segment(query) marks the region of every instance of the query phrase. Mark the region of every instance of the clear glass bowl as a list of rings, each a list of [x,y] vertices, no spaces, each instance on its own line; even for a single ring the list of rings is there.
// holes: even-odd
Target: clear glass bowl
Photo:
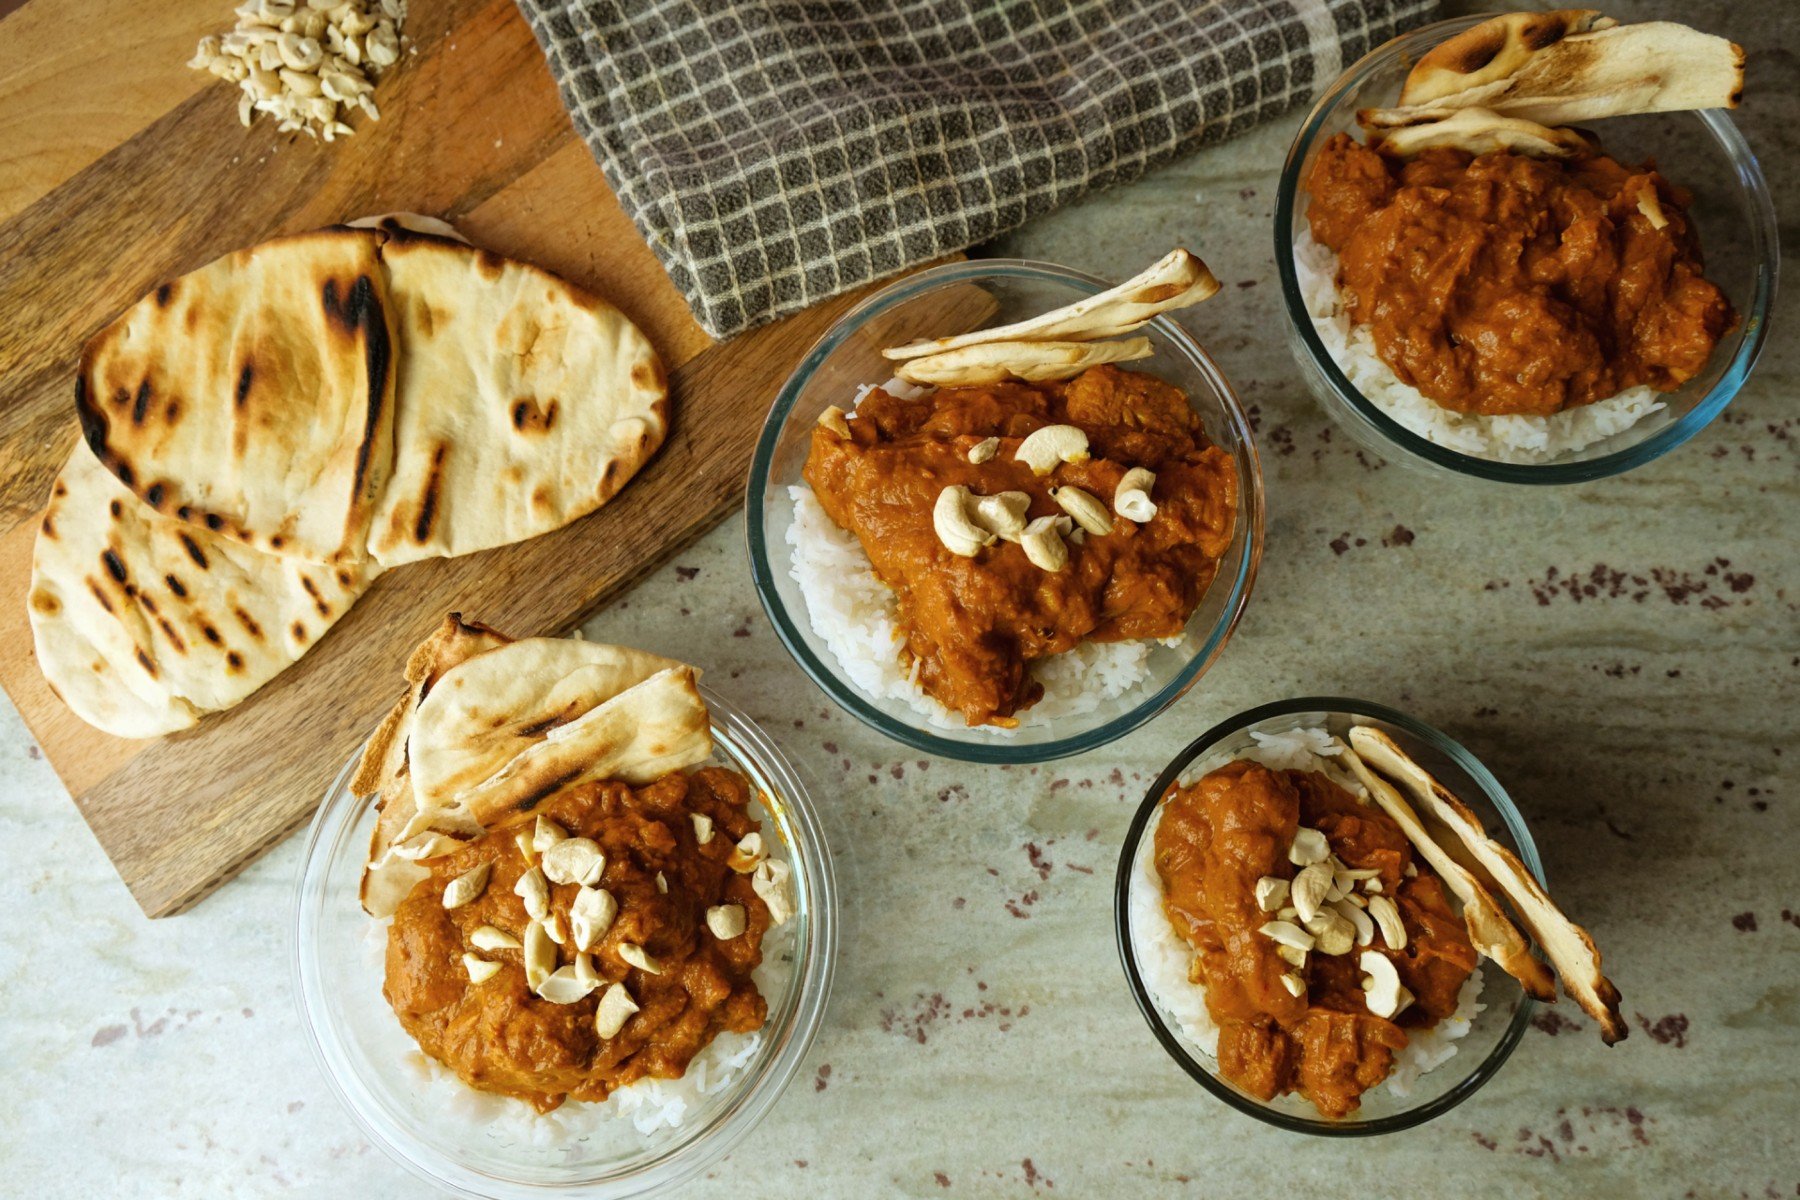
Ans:
[[[790,969],[782,994],[770,994],[760,1048],[729,1085],[700,1099],[679,1126],[637,1135],[628,1116],[615,1117],[604,1134],[545,1145],[446,1110],[442,1093],[403,1057],[416,1050],[383,998],[381,970],[369,947],[371,920],[359,906],[358,885],[375,817],[373,805],[348,791],[355,758],[340,772],[311,826],[297,886],[293,954],[296,993],[313,1050],[333,1090],[368,1136],[414,1174],[461,1195],[500,1198],[531,1197],[578,1189],[582,1196],[614,1198],[641,1195],[692,1178],[729,1152],[767,1113],[797,1070],[819,1027],[828,996],[835,958],[837,906],[829,852],[806,790],[789,762],[761,730],[711,690],[702,689],[711,712],[716,749],[712,762],[742,772],[753,784],[765,836],[781,845],[792,867],[796,916],[764,941],[770,953],[791,956]],[[458,1102],[498,1104],[463,1088]]]
[[[1435,23],[1392,40],[1355,63],[1315,104],[1291,147],[1279,182],[1274,227],[1275,249],[1290,346],[1307,385],[1332,417],[1367,449],[1403,465],[1510,483],[1559,484],[1602,478],[1646,464],[1687,441],[1718,416],[1746,382],[1766,339],[1778,275],[1779,235],[1772,201],[1758,160],[1724,109],[1612,118],[1595,124],[1608,154],[1625,163],[1660,162],[1672,182],[1693,192],[1691,215],[1697,226],[1708,278],[1721,287],[1741,317],[1739,326],[1718,344],[1704,371],[1676,392],[1661,396],[1664,408],[1604,440],[1544,463],[1508,463],[1472,456],[1429,441],[1380,410],[1346,377],[1319,337],[1304,304],[1294,261],[1294,243],[1303,226],[1308,199],[1302,186],[1319,148],[1337,132],[1358,133],[1353,114],[1360,108],[1394,105],[1405,74],[1428,49],[1486,18],[1478,15]]]
[[[1144,979],[1133,923],[1131,882],[1153,852],[1150,828],[1163,796],[1178,780],[1191,779],[1253,748],[1252,732],[1281,733],[1303,728],[1323,728],[1342,739],[1356,723],[1382,729],[1472,809],[1497,841],[1511,849],[1541,882],[1544,871],[1525,822],[1499,783],[1469,751],[1436,729],[1400,712],[1354,699],[1310,697],[1269,704],[1241,713],[1210,729],[1176,755],[1150,787],[1125,835],[1115,889],[1115,931],[1127,983],[1154,1035],[1176,1063],[1208,1091],[1242,1113],[1290,1131],[1327,1136],[1369,1136],[1411,1128],[1439,1116],[1468,1098],[1499,1070],[1525,1033],[1534,1004],[1514,980],[1485,958],[1481,963],[1483,1008],[1449,1060],[1420,1076],[1405,1099],[1395,1095],[1384,1085],[1365,1093],[1358,1113],[1341,1121],[1322,1117],[1311,1103],[1292,1094],[1264,1102],[1220,1076],[1216,1062],[1193,1041],[1155,999]],[[1154,919],[1164,920],[1159,906]]]
[[[1110,286],[1099,279],[1056,265],[1018,260],[986,260],[948,264],[902,279],[856,306],[820,338],[786,382],[767,417],[751,467],[746,505],[747,536],[754,584],[776,632],[807,674],[840,706],[890,738],[931,753],[971,761],[1010,763],[1034,762],[1079,753],[1117,739],[1148,720],[1185,693],[1219,655],[1247,602],[1261,554],[1264,514],[1260,470],[1250,426],[1229,382],[1187,331],[1168,317],[1159,317],[1141,331],[1153,341],[1155,357],[1126,365],[1182,387],[1202,419],[1207,437],[1234,457],[1241,485],[1236,530],[1216,577],[1175,645],[1151,644],[1146,679],[1093,711],[1033,726],[1028,722],[1012,733],[939,726],[900,700],[875,700],[845,677],[835,656],[811,626],[805,599],[791,573],[792,549],[786,537],[795,515],[789,488],[798,485],[818,415],[833,403],[848,410],[862,386],[887,383],[895,365],[880,357],[880,349],[920,338],[1016,321],[1093,294]]]

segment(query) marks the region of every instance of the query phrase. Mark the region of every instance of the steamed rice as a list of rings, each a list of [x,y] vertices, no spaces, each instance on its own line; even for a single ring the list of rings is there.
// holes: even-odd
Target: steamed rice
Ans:
[[[970,730],[962,716],[928,694],[917,681],[918,663],[903,664],[905,639],[898,622],[898,597],[875,573],[857,537],[831,520],[810,487],[800,484],[788,488],[794,512],[785,537],[792,551],[790,572],[804,600],[809,622],[852,685],[875,701],[900,701],[937,729]],[[1179,646],[1181,637],[1157,641],[1083,642],[1070,651],[1032,662],[1027,669],[1044,690],[1038,702],[1017,714],[1019,727],[978,726],[979,731],[1003,737],[1093,711],[1130,691],[1148,677],[1152,646]],[[881,386],[900,399],[913,399],[931,392],[896,379]],[[858,390],[853,407],[875,388],[866,385]]]
[[[1378,352],[1368,326],[1353,323],[1340,297],[1337,282],[1340,259],[1331,249],[1317,242],[1304,224],[1294,247],[1294,262],[1300,293],[1319,338],[1352,385],[1377,408],[1414,433],[1456,452],[1497,461],[1528,464],[1549,462],[1614,436],[1666,407],[1658,392],[1646,385],[1634,386],[1610,398],[1548,416],[1464,414],[1441,406],[1398,378]]]
[[[1189,971],[1195,952],[1180,936],[1163,909],[1164,888],[1154,866],[1153,842],[1162,811],[1159,805],[1155,819],[1146,830],[1130,881],[1129,918],[1132,942],[1141,977],[1151,997],[1192,1050],[1216,1064],[1219,1030],[1205,1004],[1205,987],[1190,980]],[[1408,1030],[1407,1045],[1395,1053],[1391,1073],[1377,1088],[1404,1099],[1422,1075],[1443,1064],[1457,1053],[1456,1042],[1467,1035],[1483,1006],[1479,1001],[1484,980],[1479,965],[1461,987],[1453,1014],[1428,1030]],[[1324,729],[1310,728],[1275,735],[1251,733],[1255,746],[1237,754],[1214,756],[1182,776],[1183,785],[1235,759],[1254,761],[1273,770],[1321,771],[1356,796],[1366,798],[1367,790],[1328,757],[1343,745]]]

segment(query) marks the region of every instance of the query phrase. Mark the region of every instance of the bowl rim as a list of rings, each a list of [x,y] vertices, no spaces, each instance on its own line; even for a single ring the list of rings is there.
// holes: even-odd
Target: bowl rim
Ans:
[[[1461,475],[1496,482],[1532,485],[1557,485],[1605,478],[1651,462],[1693,438],[1725,409],[1748,379],[1766,344],[1777,287],[1780,261],[1779,227],[1769,188],[1757,157],[1725,109],[1697,110],[1690,113],[1708,129],[1732,163],[1738,183],[1755,217],[1747,224],[1756,263],[1749,305],[1741,314],[1745,332],[1724,373],[1704,397],[1678,419],[1635,444],[1590,459],[1547,463],[1510,463],[1477,457],[1440,445],[1407,428],[1365,398],[1344,373],[1316,333],[1299,288],[1292,241],[1301,166],[1342,97],[1376,67],[1395,55],[1422,51],[1493,16],[1487,12],[1435,22],[1389,40],[1351,65],[1316,101],[1292,141],[1278,181],[1274,219],[1275,257],[1285,317],[1315,368],[1333,393],[1403,458],[1408,456]]]
[[[999,278],[1035,280],[1069,285],[1090,295],[1114,286],[1092,275],[1052,263],[996,257],[943,264],[896,280],[851,308],[818,339],[792,371],[766,416],[751,463],[745,501],[745,529],[754,588],[778,637],[809,678],[838,706],[892,740],[925,752],[962,761],[1004,764],[1038,763],[1081,753],[1113,742],[1148,722],[1187,692],[1216,660],[1244,613],[1261,561],[1265,532],[1265,504],[1260,459],[1251,423],[1229,378],[1187,330],[1164,314],[1149,323],[1212,387],[1242,448],[1248,479],[1239,479],[1239,518],[1248,525],[1243,554],[1220,617],[1189,661],[1167,682],[1128,711],[1090,730],[1039,742],[957,740],[897,719],[879,710],[832,665],[814,653],[777,591],[763,519],[776,444],[804,386],[827,357],[870,319],[941,284]],[[1208,591],[1224,582],[1216,576]]]
[[[292,995],[312,1058],[330,1092],[364,1136],[412,1174],[452,1193],[482,1199],[579,1191],[584,1195],[620,1198],[645,1195],[689,1181],[731,1152],[757,1127],[784,1094],[821,1029],[836,971],[838,904],[832,856],[808,789],[798,770],[763,729],[715,691],[702,685],[716,742],[724,742],[729,756],[751,764],[779,794],[773,798],[796,836],[789,852],[805,869],[795,871],[797,916],[805,921],[804,936],[796,939],[791,1018],[775,1035],[764,1070],[743,1078],[723,1111],[676,1142],[662,1157],[622,1176],[555,1182],[528,1181],[497,1175],[453,1159],[416,1140],[401,1121],[376,1121],[363,1108],[364,1083],[343,1078],[331,1055],[346,1053],[336,1032],[328,1034],[320,1026],[334,1024],[318,973],[317,927],[311,912],[331,901],[323,882],[330,871],[332,849],[359,826],[372,800],[352,795],[348,784],[367,746],[360,747],[337,773],[308,830],[294,886],[292,916],[287,928]],[[777,805],[763,798],[774,819]]]
[[[1179,1067],[1209,1092],[1239,1112],[1288,1131],[1324,1137],[1368,1137],[1408,1130],[1442,1115],[1469,1098],[1500,1070],[1521,1041],[1536,1003],[1523,992],[1508,1026],[1486,1058],[1446,1093],[1413,1108],[1378,1118],[1334,1120],[1281,1113],[1238,1092],[1199,1065],[1168,1024],[1139,970],[1130,935],[1130,883],[1140,843],[1165,792],[1184,772],[1223,739],[1271,718],[1312,712],[1369,718],[1393,725],[1446,757],[1473,780],[1501,816],[1527,869],[1542,883],[1546,879],[1536,846],[1524,819],[1502,785],[1472,752],[1434,726],[1387,706],[1344,696],[1306,696],[1267,703],[1244,711],[1215,724],[1174,755],[1150,786],[1139,804],[1123,838],[1114,888],[1114,930],[1116,946],[1129,991],[1157,1041]]]

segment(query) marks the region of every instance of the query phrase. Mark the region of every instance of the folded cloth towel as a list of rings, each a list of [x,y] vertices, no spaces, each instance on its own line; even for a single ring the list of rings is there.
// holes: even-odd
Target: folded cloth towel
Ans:
[[[1434,14],[1434,0],[518,0],[539,39],[575,123],[619,197],[708,332],[721,338],[871,280],[982,242],[1095,188],[1129,180],[1174,155],[1236,134],[1308,100],[1367,50]]]

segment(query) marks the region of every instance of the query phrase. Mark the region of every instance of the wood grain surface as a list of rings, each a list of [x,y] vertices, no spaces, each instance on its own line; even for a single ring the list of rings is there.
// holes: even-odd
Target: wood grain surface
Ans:
[[[698,327],[571,129],[534,40],[511,0],[414,0],[405,55],[377,91],[384,119],[331,146],[236,121],[236,90],[184,67],[196,37],[232,23],[229,3],[180,0],[149,6],[117,0],[34,0],[0,16],[0,302],[8,322],[0,359],[0,680],[144,912],[161,917],[193,904],[311,816],[323,789],[396,695],[404,653],[453,608],[522,636],[566,630],[736,507],[757,430],[777,388],[808,345],[855,297],[846,298],[717,347]],[[24,604],[37,515],[73,442],[72,369],[83,341],[156,282],[275,234],[398,209],[448,218],[478,244],[549,267],[610,298],[645,328],[670,366],[675,415],[668,442],[646,470],[604,510],[549,537],[465,558],[419,564],[387,573],[308,656],[238,707],[178,736],[143,743],[104,736],[69,714],[47,689],[35,664]]]

